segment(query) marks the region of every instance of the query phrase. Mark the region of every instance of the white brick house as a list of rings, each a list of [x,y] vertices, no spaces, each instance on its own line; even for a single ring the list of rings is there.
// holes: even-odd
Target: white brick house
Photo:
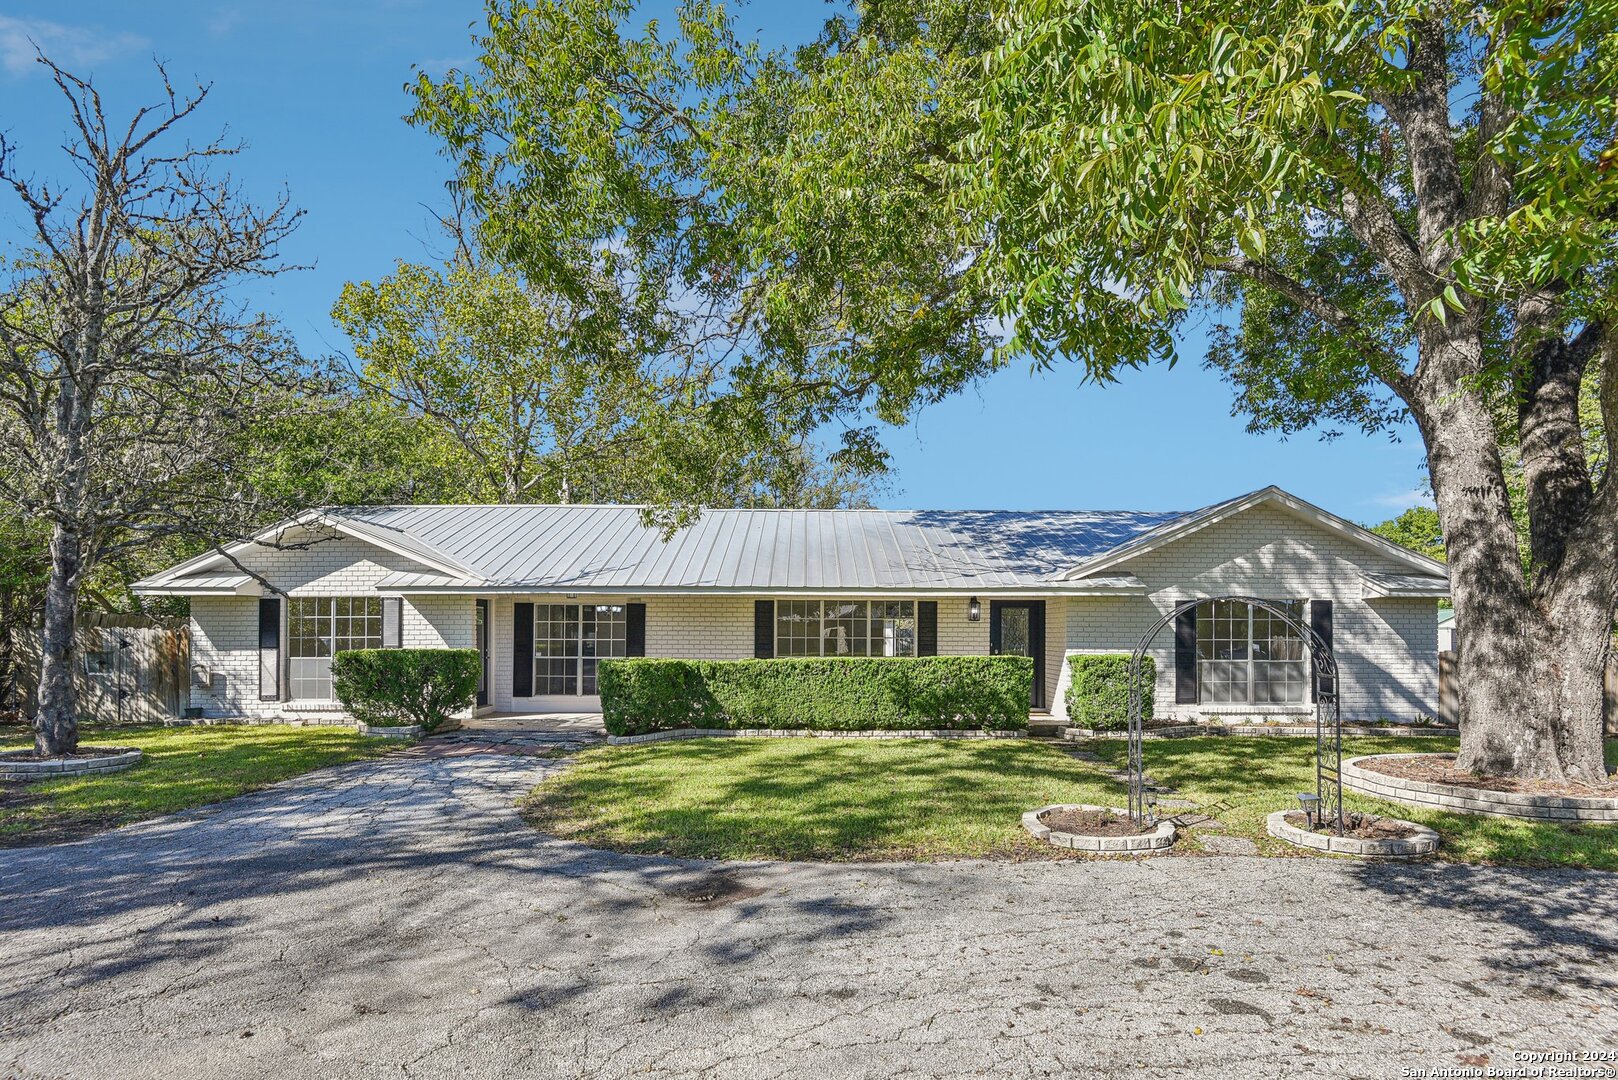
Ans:
[[[401,506],[314,510],[226,551],[203,556],[137,583],[138,592],[191,597],[194,705],[209,715],[277,716],[331,710],[329,656],[345,647],[478,647],[486,659],[480,708],[503,711],[594,709],[596,660],[625,655],[726,659],[784,655],[907,655],[1024,652],[1037,657],[1031,708],[1063,716],[1070,653],[1128,653],[1151,625],[1184,602],[1236,594],[1287,602],[1299,620],[1327,638],[1338,666],[1344,720],[1409,722],[1437,713],[1436,602],[1448,591],[1445,567],[1273,487],[1189,513],[713,510],[667,540],[642,524],[637,508],[561,506]],[[1157,715],[1192,718],[1268,717],[1310,713],[1308,655],[1296,633],[1260,609],[1203,603],[1161,630],[1154,642]]]

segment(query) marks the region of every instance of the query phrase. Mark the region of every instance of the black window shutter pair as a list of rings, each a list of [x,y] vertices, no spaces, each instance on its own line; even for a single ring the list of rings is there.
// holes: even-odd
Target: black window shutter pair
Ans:
[[[1195,704],[1199,701],[1196,660],[1197,623],[1196,609],[1192,606],[1175,617],[1175,699],[1177,704]],[[1333,602],[1329,600],[1312,600],[1309,606],[1310,627],[1324,644],[1329,653],[1333,648]],[[1311,678],[1311,700],[1315,700],[1316,682]]]
[[[762,659],[772,658],[775,654],[774,636],[775,620],[775,605],[773,600],[756,600],[755,605],[754,630],[754,657]],[[916,655],[921,656],[936,656],[938,648],[937,617],[938,606],[936,601],[917,601],[916,606]]]

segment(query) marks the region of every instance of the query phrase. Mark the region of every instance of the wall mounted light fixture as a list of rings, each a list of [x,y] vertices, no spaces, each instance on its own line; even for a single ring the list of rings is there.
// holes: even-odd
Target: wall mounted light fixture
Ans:
[[[968,620],[974,622],[980,621],[981,615],[981,605],[978,597],[974,596],[970,598],[968,606]]]

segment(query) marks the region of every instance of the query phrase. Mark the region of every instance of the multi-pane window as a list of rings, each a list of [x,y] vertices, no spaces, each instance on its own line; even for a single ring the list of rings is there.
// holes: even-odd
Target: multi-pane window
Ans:
[[[828,600],[781,600],[776,603],[775,655],[780,656],[915,656],[915,613],[913,601]]]
[[[332,700],[331,657],[339,651],[382,648],[382,602],[380,597],[293,597],[287,601],[289,676],[291,698]]]
[[[535,604],[534,669],[534,694],[539,695],[595,695],[597,691],[598,659],[625,656],[628,629],[624,605]]]
[[[1301,703],[1307,699],[1308,675],[1306,653],[1302,637],[1283,620],[1262,607],[1234,601],[1210,601],[1197,607],[1197,649],[1200,700],[1204,703],[1275,704]],[[1302,600],[1275,602],[1301,623],[1303,616]]]

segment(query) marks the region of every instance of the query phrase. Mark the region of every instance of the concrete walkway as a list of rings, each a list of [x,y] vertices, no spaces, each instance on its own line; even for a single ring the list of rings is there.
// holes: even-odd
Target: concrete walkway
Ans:
[[[607,854],[535,836],[517,818],[511,802],[557,763],[502,751],[503,733],[479,747],[468,732],[454,756],[409,752],[323,771],[229,803],[60,847],[0,852],[0,1075],[98,1077],[607,1077],[1232,1076],[1399,1076],[1402,1068],[1512,1063],[1512,1053],[1618,1047],[1618,879],[1606,874],[1214,857],[1115,862],[721,866]]]

